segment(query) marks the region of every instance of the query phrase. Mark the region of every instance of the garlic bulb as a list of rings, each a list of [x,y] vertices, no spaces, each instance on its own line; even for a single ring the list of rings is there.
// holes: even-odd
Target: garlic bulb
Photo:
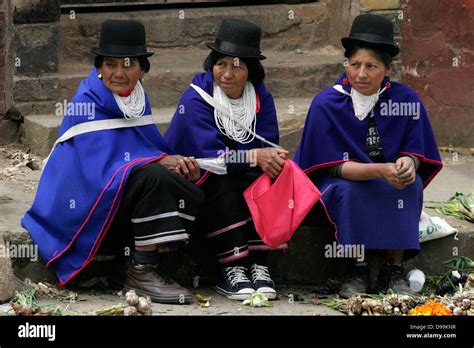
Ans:
[[[138,299],[139,299],[137,294],[136,294],[134,290],[129,290],[125,295],[125,300],[129,306],[134,306],[138,303]]]
[[[124,315],[127,316],[136,316],[138,313],[137,308],[133,306],[129,306],[124,309]]]

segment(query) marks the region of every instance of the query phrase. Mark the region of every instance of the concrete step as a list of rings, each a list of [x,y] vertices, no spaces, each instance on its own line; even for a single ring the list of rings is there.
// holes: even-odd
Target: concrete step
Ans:
[[[275,101],[280,129],[280,139],[282,146],[294,153],[300,138],[307,111],[311,102],[311,98],[276,98]],[[47,156],[57,138],[57,134],[62,118],[62,117],[51,115],[32,115],[24,117],[24,122],[21,127],[21,139],[33,152],[42,156]],[[173,116],[175,111],[175,107],[166,107],[164,108],[155,108],[152,110],[155,123],[162,134],[166,131]]]
[[[339,39],[350,25],[350,3],[331,0],[323,0],[305,4],[286,4],[266,5],[213,7],[211,12],[208,8],[152,9],[144,11],[137,11],[86,13],[79,13],[72,17],[68,14],[63,14],[60,21],[61,31],[61,57],[81,61],[92,57],[90,49],[97,46],[101,23],[106,19],[133,19],[142,21],[146,27],[147,35],[147,44],[150,49],[159,52],[160,48],[171,47],[202,47],[204,43],[214,41],[215,36],[222,19],[228,17],[235,17],[244,19],[254,22],[262,27],[262,51],[275,50],[314,49],[324,47],[328,45],[339,46]],[[338,21],[330,20],[338,17]]]
[[[342,66],[341,62],[342,52],[329,48],[324,50],[312,51],[304,51],[298,54],[293,51],[280,52],[274,51],[266,52],[268,59],[262,62],[265,68],[266,74],[265,82],[269,90],[275,98],[296,97],[312,98],[315,94],[326,86],[333,84],[341,72]],[[172,49],[163,49],[150,58],[151,68],[150,72],[145,75],[144,84],[152,105],[157,107],[168,106],[176,106],[183,91],[188,87],[196,73],[203,71],[202,65],[209,52],[208,48],[205,50],[185,48],[176,48]],[[78,85],[89,73],[93,66],[92,62],[88,63],[71,61],[61,63],[59,72],[60,100],[70,100],[76,92]]]

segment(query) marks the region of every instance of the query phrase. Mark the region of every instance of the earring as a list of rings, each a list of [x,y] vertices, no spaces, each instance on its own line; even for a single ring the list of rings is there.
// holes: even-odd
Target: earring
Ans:
[[[102,74],[100,73],[96,76],[100,79],[102,79]]]

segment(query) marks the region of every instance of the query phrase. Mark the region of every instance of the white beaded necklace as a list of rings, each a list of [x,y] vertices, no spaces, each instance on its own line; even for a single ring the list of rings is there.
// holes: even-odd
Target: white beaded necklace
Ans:
[[[142,84],[138,79],[136,86],[128,97],[122,97],[115,93],[113,93],[115,99],[119,108],[123,113],[124,118],[129,120],[138,118],[142,116],[145,112],[145,93]]]
[[[369,96],[364,95],[359,92],[353,87],[352,87],[350,95],[353,102],[354,109],[355,115],[360,121],[364,120],[372,110],[377,103],[381,94],[386,90],[386,87],[380,89],[376,93]]]
[[[350,93],[353,103],[355,115],[361,121],[366,118],[377,102],[379,98],[380,88],[376,93],[369,96],[364,95],[359,92],[354,88],[352,88]]]
[[[238,99],[230,99],[220,87],[214,82],[213,97],[230,112],[231,118],[224,115],[221,112],[215,108],[214,112],[214,116],[216,124],[221,133],[231,139],[243,144],[252,142],[255,138],[256,122],[256,94],[253,85],[247,80],[242,96]],[[238,124],[244,124],[249,129],[253,130],[252,134]]]

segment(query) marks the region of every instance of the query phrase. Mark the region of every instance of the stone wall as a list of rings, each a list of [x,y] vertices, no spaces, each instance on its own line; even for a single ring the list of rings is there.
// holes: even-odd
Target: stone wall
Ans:
[[[326,46],[339,47],[339,38],[348,33],[351,20],[358,14],[368,12],[381,14],[391,19],[395,25],[396,40],[402,50],[391,75],[394,80],[401,81],[416,90],[428,111],[439,145],[474,147],[474,83],[470,77],[474,75],[474,2],[470,0],[439,0],[428,3],[422,0],[326,0],[320,2],[321,7],[315,7],[308,13],[296,13],[299,23],[287,30],[279,28],[273,16],[261,17],[265,33],[262,45],[268,50],[289,50],[299,47],[305,50],[322,49]],[[58,70],[60,57],[76,58],[78,62],[90,58],[89,49],[97,42],[98,30],[103,14],[98,15],[96,21],[85,21],[89,16],[81,16],[75,21],[62,21],[60,34],[60,0],[0,0],[0,129],[0,144],[16,140],[18,123],[7,120],[19,115],[33,115],[52,114],[56,100],[61,100]],[[155,22],[169,30],[149,30],[150,47],[200,45],[211,37],[201,33],[205,28],[199,24],[210,20],[199,16],[197,24],[181,28],[169,26],[165,19],[167,12],[163,11],[158,18],[148,18],[146,13],[113,14],[119,18],[139,16],[152,29]],[[198,36],[184,35],[189,28],[195,28],[194,33]],[[80,25],[81,35],[76,35],[74,25]],[[293,7],[282,7],[280,11],[287,11]],[[276,26],[278,30],[276,34],[269,30]],[[216,9],[217,15],[227,9]],[[62,48],[60,52],[60,37],[63,37]],[[183,34],[178,39],[172,35]],[[159,35],[171,35],[170,39]]]
[[[17,62],[14,85],[14,100],[16,108],[24,115],[49,113],[54,110],[54,105],[58,98],[59,94],[58,69],[59,63],[59,36],[60,0],[13,0],[13,17],[15,28],[16,58]]]
[[[14,63],[13,57],[14,47],[12,17],[12,5],[10,0],[0,0],[0,145],[12,142],[17,139],[18,127],[18,123],[11,120],[13,103],[12,96],[13,75]]]
[[[440,0],[427,2],[422,0],[402,0],[402,8],[406,18],[402,25],[404,47],[402,54],[404,68],[403,77],[403,82],[415,89],[421,98],[428,112],[439,143],[440,145],[474,147],[474,0]]]

